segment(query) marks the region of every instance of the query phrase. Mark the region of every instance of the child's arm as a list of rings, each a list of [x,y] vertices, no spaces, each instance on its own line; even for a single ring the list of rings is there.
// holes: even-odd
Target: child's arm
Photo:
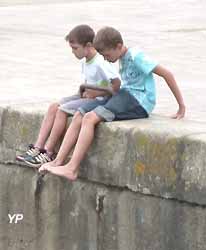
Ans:
[[[121,82],[119,78],[116,78],[111,80],[111,87],[101,87],[96,85],[90,84],[82,84],[80,87],[80,92],[82,92],[82,96],[88,98],[94,98],[98,96],[105,96],[112,95],[119,90]]]
[[[111,82],[112,86],[113,94],[119,91],[121,83],[121,80],[118,78],[114,78],[116,79],[112,79]]]
[[[184,117],[185,113],[185,109],[186,109],[183,98],[181,94],[180,90],[173,75],[170,71],[163,67],[159,65],[158,65],[154,68],[153,73],[154,73],[164,78],[164,79],[175,97],[178,103],[179,107],[179,108],[176,114],[171,117],[173,118],[180,119]]]
[[[102,96],[102,97],[105,96],[111,96],[111,93],[108,91],[103,90],[99,90],[88,88],[86,88],[86,89],[83,93],[82,97],[84,98],[88,98],[93,99],[97,97]]]
[[[83,92],[87,90],[103,91],[106,92],[111,95],[113,92],[111,87],[101,87],[96,85],[90,84],[83,84],[79,87],[84,90],[83,91]]]

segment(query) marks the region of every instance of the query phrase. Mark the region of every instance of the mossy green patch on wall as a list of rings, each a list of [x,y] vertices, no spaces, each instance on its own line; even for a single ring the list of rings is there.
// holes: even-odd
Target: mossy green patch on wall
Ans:
[[[18,148],[22,151],[22,146],[25,148],[28,144],[33,142],[36,140],[42,119],[43,118],[41,114],[37,114],[33,113],[32,114],[26,113],[21,113],[17,111],[13,110],[7,110],[7,112],[5,112],[3,126],[2,131],[3,129],[3,140],[7,147],[10,148]]]
[[[22,137],[28,136],[29,130],[27,127],[23,126],[20,128],[20,133]]]
[[[137,162],[134,165],[134,171],[138,177],[149,175],[155,177],[159,177],[165,181],[170,185],[175,182],[177,177],[176,168],[176,164],[178,157],[178,140],[175,138],[168,138],[165,136],[156,135],[156,136],[150,134],[146,135],[138,133],[136,136],[136,140],[137,142],[136,147],[138,158]]]
[[[135,167],[134,166],[135,172],[138,176],[139,176],[144,174],[145,172],[145,168],[146,168],[144,164],[142,162],[138,161],[137,160]]]

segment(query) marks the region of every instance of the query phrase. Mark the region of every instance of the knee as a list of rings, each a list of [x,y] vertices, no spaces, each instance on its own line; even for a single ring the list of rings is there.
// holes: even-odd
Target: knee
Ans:
[[[95,125],[100,122],[100,118],[97,116],[95,112],[91,111],[91,112],[86,113],[83,118],[83,124],[89,124],[87,123]]]
[[[63,111],[59,109],[56,111],[56,117],[60,118],[64,118],[63,117],[67,118],[67,113],[66,113]]]
[[[52,114],[56,114],[57,110],[58,110],[59,104],[57,103],[53,103],[49,106],[48,111],[48,113]]]
[[[72,119],[72,122],[79,123],[81,124],[82,120],[82,115],[78,110],[74,115]]]

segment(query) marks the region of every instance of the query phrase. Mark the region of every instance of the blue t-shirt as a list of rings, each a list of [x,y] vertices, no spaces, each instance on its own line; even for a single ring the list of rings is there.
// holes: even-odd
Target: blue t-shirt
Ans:
[[[148,114],[152,111],[155,105],[156,101],[156,96],[155,83],[152,72],[157,65],[157,63],[153,61],[146,57],[144,53],[136,48],[129,48],[125,55],[120,59],[120,71],[122,82],[121,88],[123,88],[130,92],[138,101],[142,107],[146,110]]]

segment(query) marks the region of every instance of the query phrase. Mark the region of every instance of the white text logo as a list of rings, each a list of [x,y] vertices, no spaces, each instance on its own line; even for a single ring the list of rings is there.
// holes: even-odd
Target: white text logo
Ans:
[[[23,220],[23,214],[12,214],[14,215],[8,214],[9,219],[9,223],[15,223],[15,224],[22,220]]]

